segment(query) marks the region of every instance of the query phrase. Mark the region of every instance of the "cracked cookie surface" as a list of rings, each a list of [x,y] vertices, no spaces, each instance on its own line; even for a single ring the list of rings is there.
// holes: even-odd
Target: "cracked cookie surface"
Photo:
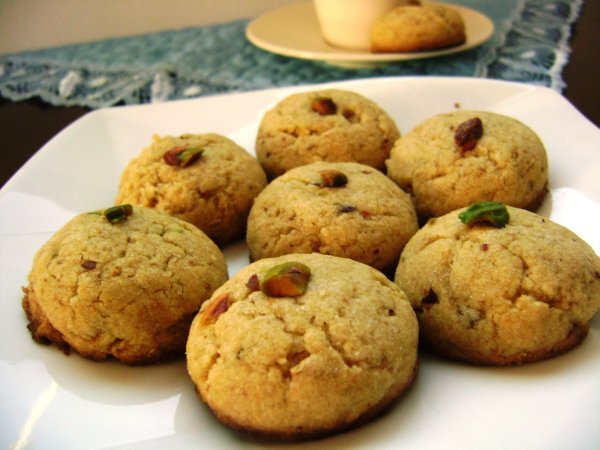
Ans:
[[[268,437],[287,439],[307,438],[331,433],[360,423],[372,417],[389,405],[410,385],[416,373],[418,328],[414,313],[403,292],[383,275],[370,267],[351,260],[317,254],[297,254],[258,261],[245,268],[216,291],[202,308],[192,325],[187,345],[188,371],[202,400],[206,402],[220,420],[232,427]],[[305,264],[311,271],[305,293],[295,297],[270,297],[247,282],[257,273],[260,279],[268,268],[289,261]],[[212,303],[221,302],[225,296],[227,300],[227,308],[217,308]],[[216,310],[221,312],[213,321],[203,317]]]
[[[419,124],[396,142],[386,163],[388,171],[387,175],[403,189],[412,194],[418,214],[425,217],[436,217],[479,201],[490,200],[525,209],[534,210],[541,204],[547,189],[548,165],[545,147],[537,135],[527,126],[513,118],[498,114],[481,111],[460,110],[434,116]],[[456,143],[458,127],[475,118],[480,118],[482,127],[482,135],[472,143],[475,147],[468,149]]]
[[[459,210],[431,220],[408,242],[400,259],[395,280],[405,292],[419,318],[422,334],[435,350],[448,357],[480,364],[503,365],[524,363],[548,358],[564,352],[579,344],[586,336],[589,322],[600,306],[600,259],[586,243],[569,230],[543,217],[521,209],[509,207],[510,219],[504,229],[484,225],[466,226],[458,218]]]
[[[315,252],[349,258],[372,266],[379,270],[393,272],[403,247],[418,228],[416,213],[409,196],[384,175],[371,167],[355,163],[318,162],[296,168],[277,178],[256,198],[248,220],[247,239],[251,260],[279,256],[291,253],[308,253]],[[323,186],[320,173],[341,173],[348,178],[344,186],[332,187]]]
[[[58,231],[35,255],[23,305],[30,321],[29,328],[35,340],[45,343],[54,343],[67,351],[71,349],[86,357],[97,360],[113,357],[127,363],[148,363],[183,353],[190,324],[200,306],[227,278],[227,269],[223,255],[215,244],[203,233],[191,224],[150,209],[134,207],[132,215],[122,222],[113,225],[99,213],[86,213],[76,216]]]
[[[194,224],[203,231],[214,241],[221,246],[243,236],[248,214],[254,198],[266,185],[266,176],[257,160],[234,142],[223,136],[212,133],[205,134],[186,134],[179,136],[154,136],[152,144],[142,150],[140,154],[129,163],[122,174],[116,203],[130,203],[157,209]],[[171,165],[165,161],[164,154],[173,149],[187,149],[185,148],[202,150],[198,159],[186,166]]]
[[[355,92],[336,89],[327,89],[293,94],[280,101],[275,107],[265,113],[259,127],[256,140],[256,149],[257,157],[269,178],[274,178],[295,167],[318,161],[347,161],[365,164],[383,170],[385,161],[392,146],[400,134],[392,118],[374,102]],[[329,106],[323,108],[315,107],[315,100]]]

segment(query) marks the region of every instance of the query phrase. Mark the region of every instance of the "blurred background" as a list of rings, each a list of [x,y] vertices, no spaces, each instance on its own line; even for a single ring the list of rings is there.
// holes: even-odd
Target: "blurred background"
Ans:
[[[298,0],[252,0],[248,1],[232,0],[59,0],[0,0],[0,53],[8,53],[96,40],[111,37],[119,37],[230,21],[236,19],[253,17],[273,8],[292,3]]]

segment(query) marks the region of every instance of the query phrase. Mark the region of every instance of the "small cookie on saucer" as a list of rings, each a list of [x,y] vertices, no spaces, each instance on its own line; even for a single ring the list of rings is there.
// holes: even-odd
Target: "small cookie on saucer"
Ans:
[[[402,253],[395,280],[406,294],[419,318],[421,334],[434,350],[447,357],[477,364],[492,365],[520,364],[549,358],[565,352],[578,345],[586,337],[590,321],[600,306],[600,260],[591,247],[569,230],[535,213],[490,202],[483,202],[465,210],[458,210],[431,220],[413,236]],[[509,221],[503,227],[501,220]]]
[[[465,25],[460,13],[450,7],[432,4],[410,5],[399,6],[375,21],[371,31],[371,48],[373,52],[411,52],[435,50],[463,44],[466,40]]]
[[[308,253],[315,252],[354,259],[385,272],[392,272],[396,266],[402,248],[418,228],[416,212],[409,196],[383,174],[372,167],[356,163],[317,162],[292,169],[271,182],[256,199],[248,218],[247,239],[251,260],[279,256],[290,253]]]
[[[191,326],[186,350],[188,371],[200,397],[222,422],[235,429],[270,438],[293,440],[312,438],[348,429],[373,418],[391,405],[411,384],[417,372],[418,327],[414,312],[400,288],[375,269],[348,259],[318,254],[299,254],[258,261],[246,267],[217,290],[204,305]]]
[[[244,235],[247,216],[254,198],[266,185],[266,177],[257,160],[242,148],[226,137],[213,133],[203,134],[186,134],[177,137],[169,136],[160,137],[154,136],[153,142],[128,164],[122,175],[116,203],[130,203],[157,209],[196,225],[220,246],[224,245]]]
[[[387,175],[403,189],[411,194],[419,215],[425,217],[435,217],[479,201],[491,200],[534,211],[542,202],[547,190],[548,165],[545,147],[534,131],[516,119],[500,114],[480,111],[460,110],[434,116],[422,122],[396,142],[386,163],[388,171]]]
[[[342,162],[347,161],[365,164],[383,170],[385,161],[393,144],[400,134],[394,122],[388,114],[372,101],[357,93],[338,89],[327,89],[289,95],[273,108],[266,112],[260,124],[256,140],[256,149],[257,157],[270,180],[295,167],[318,161]]]
[[[183,354],[190,324],[201,305],[227,278],[227,267],[221,251],[205,234],[192,225],[155,210],[127,205],[121,205],[104,210],[78,215],[62,227],[35,255],[23,304],[29,320],[28,327],[35,341],[55,344],[66,351],[73,350],[87,358],[101,360],[112,357],[129,364],[151,363]]]

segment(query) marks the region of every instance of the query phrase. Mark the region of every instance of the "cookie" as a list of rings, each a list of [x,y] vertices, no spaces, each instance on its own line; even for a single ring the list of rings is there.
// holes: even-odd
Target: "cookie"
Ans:
[[[293,169],[274,180],[256,199],[248,219],[247,242],[251,260],[279,256],[291,253],[310,253],[315,252],[349,258],[372,266],[379,270],[393,272],[402,249],[408,240],[418,229],[416,213],[409,196],[384,175],[371,167],[356,163],[317,162]]]
[[[509,222],[500,229],[485,223],[466,225],[458,218],[462,209],[431,220],[413,236],[405,248],[394,279],[406,294],[418,316],[422,335],[435,351],[447,357],[483,365],[506,365],[526,363],[549,358],[567,351],[582,342],[588,331],[588,323],[600,306],[600,260],[590,246],[567,229],[537,214],[508,206]]]
[[[460,13],[450,7],[433,4],[407,5],[400,6],[387,13],[375,21],[371,30],[371,51],[376,52],[414,52],[441,49],[462,44],[466,41],[465,25]]]
[[[206,134],[186,134],[177,137],[169,136],[159,137],[154,135],[153,142],[128,164],[122,175],[116,203],[130,203],[159,210],[194,224],[220,246],[244,236],[247,217],[254,198],[266,186],[266,177],[257,160],[234,142],[221,135],[210,133]]]
[[[281,101],[273,108],[265,113],[259,127],[256,140],[256,155],[270,180],[295,167],[318,161],[345,162],[357,162],[383,170],[385,161],[389,154],[391,147],[400,134],[392,118],[374,102],[355,92],[336,89],[326,89],[290,95]]]
[[[317,437],[350,428],[374,417],[392,404],[411,384],[416,374],[418,330],[416,318],[402,291],[377,270],[352,260],[318,254],[297,254],[258,261],[246,267],[216,291],[209,301],[205,303],[191,326],[186,350],[188,371],[200,397],[221,421],[233,428],[264,437],[291,440]]]
[[[422,122],[396,142],[387,161],[387,175],[404,190],[411,193],[419,216],[436,217],[479,201],[490,200],[533,211],[540,205],[547,191],[548,165],[545,147],[534,131],[514,118],[499,114],[481,111],[459,110],[434,116]]]
[[[88,359],[101,360],[112,357],[129,364],[151,363],[183,354],[190,324],[202,304],[227,278],[227,269],[224,257],[216,245],[203,233],[191,224],[153,210],[129,205],[95,212],[78,215],[62,227],[35,255],[23,304],[29,320],[28,327],[35,341],[55,344],[67,352],[72,349]]]

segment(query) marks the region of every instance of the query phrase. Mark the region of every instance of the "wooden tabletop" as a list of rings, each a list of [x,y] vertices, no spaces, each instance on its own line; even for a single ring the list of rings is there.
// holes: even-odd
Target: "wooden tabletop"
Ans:
[[[62,129],[89,111],[89,109],[82,107],[56,107],[35,99],[15,103],[0,97],[0,128],[3,140],[0,168],[0,186],[4,184],[33,154]],[[600,126],[600,103],[598,81],[600,77],[600,56],[597,51],[598,37],[600,30],[600,0],[585,0],[580,17],[574,27],[570,42],[572,53],[569,61],[562,74],[567,86],[563,94],[575,107],[597,126]]]

